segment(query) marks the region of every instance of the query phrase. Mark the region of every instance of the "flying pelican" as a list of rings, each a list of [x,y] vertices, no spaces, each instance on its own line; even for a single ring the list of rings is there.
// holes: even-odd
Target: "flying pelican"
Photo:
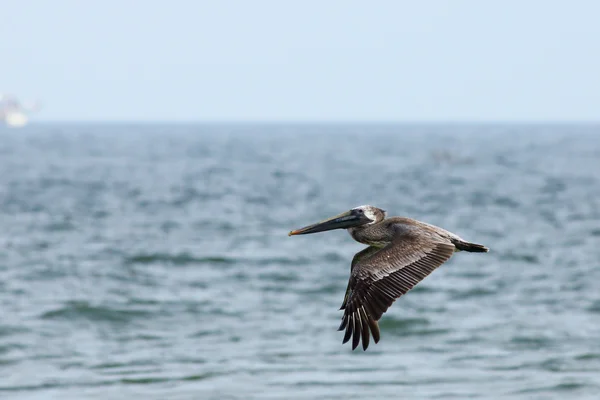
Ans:
[[[362,339],[363,351],[368,348],[370,338],[369,330],[376,344],[380,337],[378,321],[396,299],[405,294],[434,270],[448,260],[454,253],[462,250],[470,252],[488,252],[488,248],[482,245],[468,242],[456,235],[436,226],[405,217],[396,217],[386,218],[386,211],[370,205],[363,205],[323,221],[289,232],[289,236],[314,233],[337,229],[347,229],[354,240],[369,246],[355,254],[351,263],[351,273],[345,296],[340,310],[344,310],[339,331],[346,329],[342,343],[347,343],[352,336],[352,350],[356,348]]]

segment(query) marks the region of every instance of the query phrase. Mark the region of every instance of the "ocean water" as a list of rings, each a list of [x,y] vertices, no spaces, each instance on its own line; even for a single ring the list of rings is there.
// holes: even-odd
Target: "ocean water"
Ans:
[[[588,125],[166,125],[70,125],[50,124],[0,130],[0,398],[13,399],[472,399],[598,399],[600,395],[600,126]],[[365,351],[341,344],[343,333],[337,331],[352,256],[362,248],[344,230],[289,238],[287,232],[364,203],[387,209],[389,214],[413,217],[440,226],[492,249],[488,254],[459,253],[392,306],[381,320],[382,340]]]

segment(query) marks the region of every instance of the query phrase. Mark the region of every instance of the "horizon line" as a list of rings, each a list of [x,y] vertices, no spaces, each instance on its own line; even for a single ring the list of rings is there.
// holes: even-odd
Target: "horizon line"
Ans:
[[[470,120],[466,119],[462,120],[317,120],[304,119],[300,120],[253,119],[243,120],[192,120],[174,119],[154,120],[132,119],[70,120],[53,119],[45,120],[44,119],[38,120],[29,120],[28,125],[59,124],[126,124],[149,125],[177,124],[184,125],[284,125],[600,125],[600,119],[596,120],[537,120],[533,119],[529,120],[478,120],[474,119]]]

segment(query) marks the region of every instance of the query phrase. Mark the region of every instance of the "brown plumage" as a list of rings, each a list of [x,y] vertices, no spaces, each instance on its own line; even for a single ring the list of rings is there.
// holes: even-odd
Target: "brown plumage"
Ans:
[[[485,246],[467,242],[456,235],[441,228],[408,218],[400,217],[385,218],[385,211],[372,206],[362,206],[319,223],[291,232],[290,235],[314,233],[334,229],[345,228],[356,241],[370,245],[354,256],[351,265],[351,273],[346,292],[341,308],[344,312],[339,330],[345,330],[343,344],[352,339],[353,351],[361,342],[364,350],[368,348],[371,334],[375,343],[381,339],[378,321],[394,301],[406,293],[451,257],[456,251],[483,252],[489,251]]]

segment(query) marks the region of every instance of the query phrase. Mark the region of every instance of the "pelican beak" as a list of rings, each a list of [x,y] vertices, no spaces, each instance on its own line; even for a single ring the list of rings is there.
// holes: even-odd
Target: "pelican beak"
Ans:
[[[304,234],[308,234],[338,229],[345,229],[362,225],[372,221],[361,214],[356,213],[352,210],[346,212],[314,224],[289,232],[288,236]]]

